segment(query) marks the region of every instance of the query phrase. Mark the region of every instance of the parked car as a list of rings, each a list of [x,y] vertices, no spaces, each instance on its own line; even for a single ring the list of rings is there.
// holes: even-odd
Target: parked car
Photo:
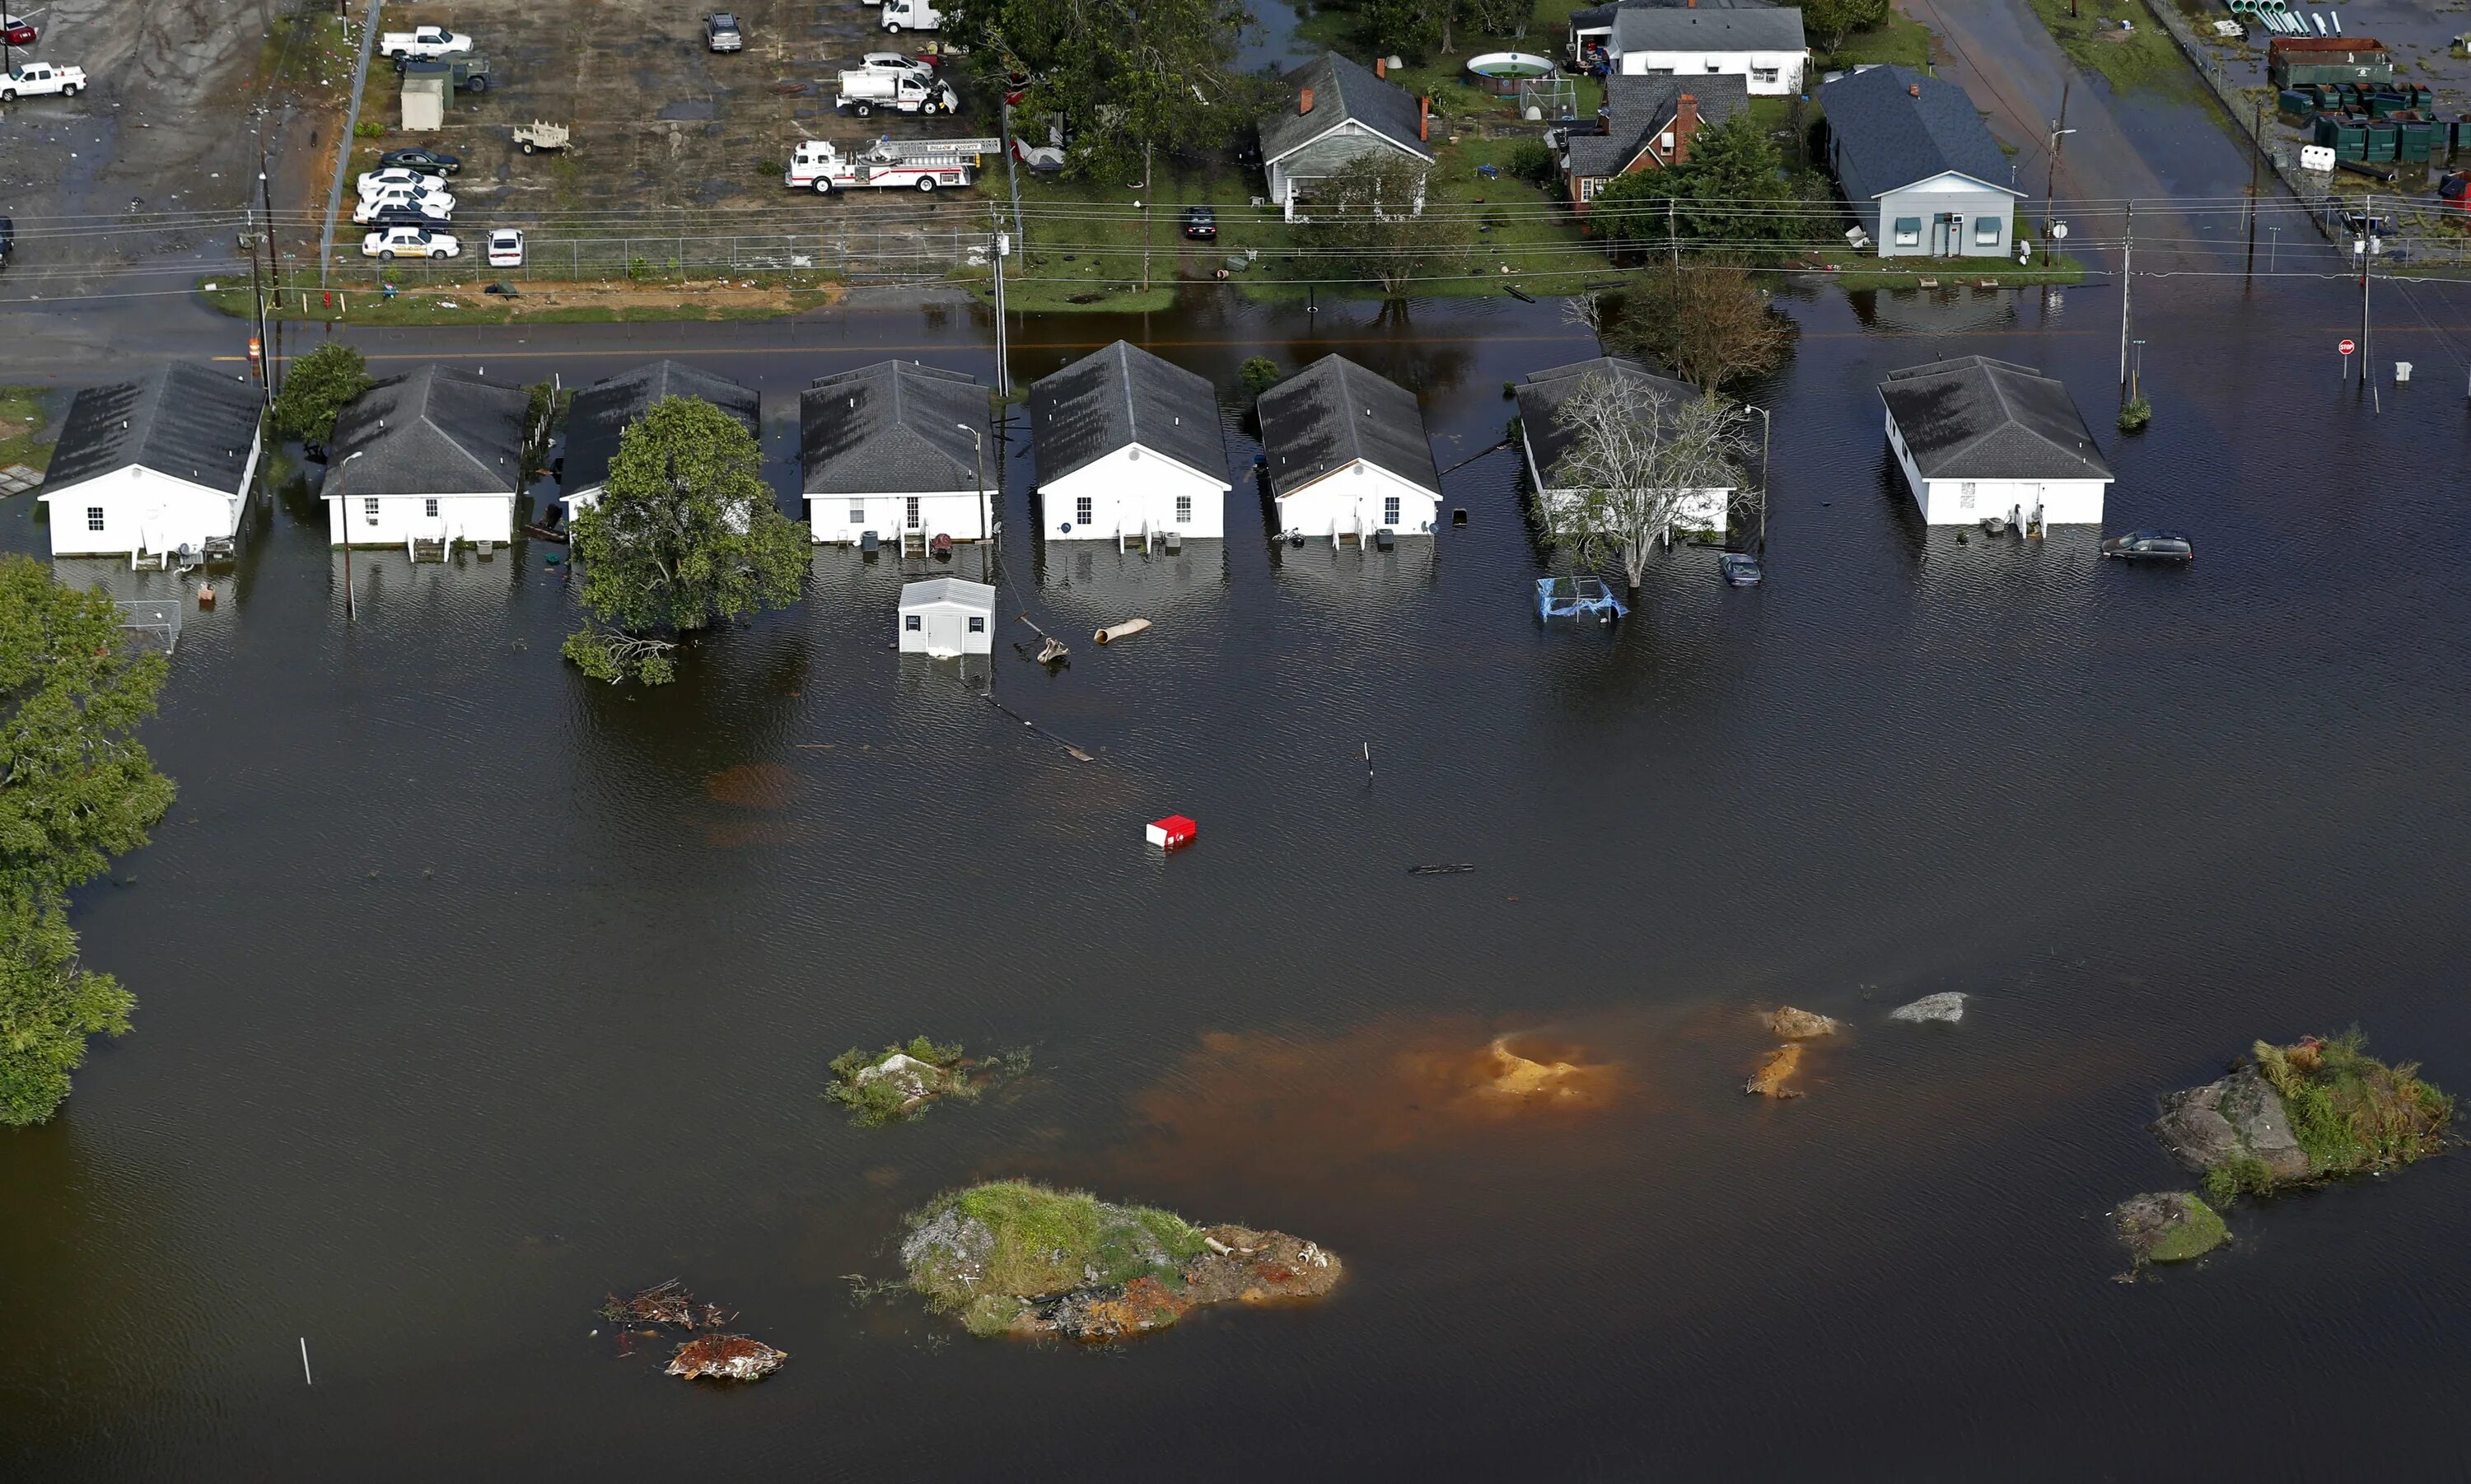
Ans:
[[[352,220],[359,224],[374,221],[382,212],[411,210],[433,222],[443,223],[451,220],[455,202],[453,197],[438,192],[421,192],[393,188],[362,200],[355,209]]]
[[[54,66],[47,63],[28,63],[0,78],[0,102],[12,101],[21,96],[36,96],[50,94],[74,97],[86,85],[86,76],[82,68]]]
[[[364,256],[388,260],[403,256],[421,257],[431,259],[450,259],[459,255],[459,243],[453,235],[423,227],[394,226],[366,234],[362,248]]]
[[[440,177],[425,169],[416,169],[406,166],[393,166],[361,175],[357,180],[357,193],[365,199],[381,191],[398,189],[440,189]]]
[[[933,64],[924,59],[896,52],[870,52],[860,59],[859,66],[862,70],[902,74],[912,74],[923,80],[931,79],[934,74]]]
[[[379,45],[380,55],[388,58],[435,58],[472,50],[473,42],[471,35],[454,33],[441,26],[420,26],[412,31],[383,34]]]
[[[494,268],[512,268],[524,266],[524,232],[519,229],[496,229],[490,233],[487,244],[486,260],[488,266]]]
[[[13,256],[14,247],[13,218],[0,216],[0,269],[5,269]]]
[[[708,51],[716,53],[734,53],[742,49],[742,34],[738,19],[730,12],[712,12],[704,17],[704,30]]]
[[[383,153],[377,161],[382,170],[401,169],[424,174],[452,175],[459,172],[461,162],[459,156],[431,148],[417,147]]]
[[[24,47],[35,45],[39,37],[36,28],[22,18],[14,16],[0,16],[0,37],[11,47]]]
[[[1204,241],[1215,240],[1218,230],[1213,208],[1207,205],[1192,205],[1186,208],[1182,217],[1182,233],[1188,240]]]
[[[430,215],[412,205],[382,205],[371,211],[365,222],[359,222],[356,215],[356,224],[379,230],[399,226],[426,228],[436,225],[446,219]]]
[[[2182,564],[2192,563],[2194,555],[2193,543],[2185,534],[2172,530],[2152,530],[2131,532],[2105,540],[2100,547],[2103,557],[2135,561],[2154,561]]]

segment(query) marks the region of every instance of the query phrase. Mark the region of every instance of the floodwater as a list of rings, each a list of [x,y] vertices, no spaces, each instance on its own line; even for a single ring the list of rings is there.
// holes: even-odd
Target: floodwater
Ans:
[[[2204,1079],[2252,1039],[2360,1025],[2445,1085],[2467,1086],[2465,685],[2463,302],[2420,290],[2429,317],[2386,342],[2421,370],[2376,412],[2335,381],[2346,290],[2198,281],[2153,295],[2138,331],[2156,423],[2134,440],[2107,429],[2117,339],[2112,292],[1797,296],[1798,356],[1756,398],[1776,407],[1769,582],[1728,591],[1704,550],[1673,553],[1617,628],[1540,627],[1510,458],[1485,454],[1446,480],[1469,525],[1385,554],[1274,547],[1242,483],[1225,540],[1156,559],[1038,541],[1024,454],[1007,457],[1005,604],[1075,643],[1054,677],[1007,651],[973,671],[887,652],[899,563],[822,550],[804,604],[700,644],[661,692],[587,684],[555,658],[572,601],[538,546],[445,567],[360,553],[357,623],[300,491],[263,514],[214,613],[191,613],[150,744],[182,794],[154,841],[77,903],[87,957],[140,996],[135,1033],[98,1048],[54,1124],[0,1139],[0,1472],[18,1479],[636,1478],[729,1466],[782,1475],[1178,1476],[2144,1475],[2347,1463],[2364,1444],[2415,1474],[2462,1471],[2465,1160],[2237,1213],[2238,1242],[2196,1270],[2120,1287],[2102,1212],[2133,1191],[2184,1183],[2144,1130],[2157,1092]],[[898,1298],[853,1305],[850,1277],[887,1278],[902,1213],[955,1182],[1017,1173],[1308,1236],[1345,1255],[1349,1282],[1317,1307],[1212,1313],[1116,1354],[971,1341]],[[2107,528],[2185,527],[2202,554],[2188,572],[2106,567],[2083,528],[2035,545],[1922,530],[1889,479],[1872,383],[1890,367],[1976,350],[2047,367],[2073,386],[2119,472]],[[1123,333],[1229,385],[1242,357],[1341,347],[1419,389],[1446,469],[1501,436],[1505,379],[1588,352],[1554,312],[1508,300],[1028,321],[1016,338],[1024,375]],[[893,348],[984,375],[992,363],[969,311],[906,309],[765,326],[604,326],[367,336],[370,351],[581,381],[669,351],[758,385],[782,488],[800,385]],[[906,1129],[858,1131],[820,1094],[834,1053],[920,1033],[1034,1054],[1030,1077]],[[653,1344],[619,1358],[600,1301],[675,1275],[794,1357],[775,1378],[736,1393],[659,1378]],[[1846,1019],[1785,1104],[1739,1095],[1780,1001]],[[1583,1074],[1574,1096],[1506,1109],[1478,1090],[1492,1041]],[[1891,1006],[1945,988],[1978,996],[1957,1028],[1891,1025]],[[1171,811],[1200,821],[1198,844],[1162,860],[1139,827]],[[63,572],[139,593],[169,579],[72,563]],[[1088,631],[1140,614],[1156,627],[1101,651]],[[40,547],[19,501],[4,540]]]

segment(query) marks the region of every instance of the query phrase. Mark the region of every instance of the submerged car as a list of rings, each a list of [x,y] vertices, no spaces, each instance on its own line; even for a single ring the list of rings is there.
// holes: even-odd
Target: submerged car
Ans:
[[[2153,530],[2136,531],[2105,540],[2101,546],[2101,554],[2106,558],[2184,564],[2193,562],[2193,543],[2184,533],[2169,530]]]
[[[1211,206],[1195,205],[1187,207],[1182,216],[1182,233],[1188,240],[1206,241],[1215,239],[1218,231],[1214,211]]]

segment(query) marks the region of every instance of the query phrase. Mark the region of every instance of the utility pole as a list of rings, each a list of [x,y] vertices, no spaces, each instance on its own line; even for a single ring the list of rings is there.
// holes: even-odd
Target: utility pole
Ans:
[[[1009,250],[1009,235],[1000,230],[995,234],[993,242],[994,287],[999,389],[1000,398],[1009,400],[1008,334],[1005,303],[1004,260]]]
[[[350,513],[344,505],[342,495],[339,492],[335,497],[334,510],[341,530],[346,595],[347,623],[356,619],[356,605],[353,587]],[[349,463],[363,456],[364,450],[349,455],[339,463],[328,477],[330,482],[340,483]]]
[[[1678,300],[1679,264],[1678,234],[1676,221],[1677,198],[1668,197],[1668,240]]]
[[[272,397],[266,342],[266,317],[264,292],[259,271],[258,243],[263,233],[258,230],[255,222],[255,209],[252,205],[248,210],[248,224],[242,235],[244,244],[249,250],[256,334],[251,344],[253,370],[261,384],[262,397],[271,410]]]
[[[957,423],[956,427],[972,435],[974,441],[974,466],[980,507],[985,558],[982,564],[982,573],[991,579],[996,576],[996,561],[998,547],[995,535],[995,525],[987,498],[984,468],[982,431],[968,423]]]
[[[2052,126],[2049,143],[2049,171],[2046,185],[2045,214],[2042,221],[2043,238],[2043,260],[2046,270],[2051,264],[2051,227],[2055,198],[2056,177],[2059,164],[2064,136],[2075,131],[2063,127],[2073,76],[2063,78],[2062,98],[2058,118]]]
[[[2126,407],[2128,384],[2128,356],[2132,289],[2133,200],[2127,203],[2125,246],[2122,273],[2122,300],[2118,380],[2122,410]]]
[[[2364,387],[2371,389],[2374,408],[2381,414],[2381,390],[2376,389],[2370,336],[2370,269],[2373,256],[2382,251],[2381,240],[2375,234],[2376,225],[2372,195],[2368,198],[2366,217],[2353,247],[2361,266],[2361,320],[2360,346]]]
[[[271,202],[271,186],[262,153],[258,178],[268,229],[268,277],[276,300],[276,314],[272,325],[275,341],[279,342],[281,332],[281,301],[282,286],[279,280],[278,262],[271,234],[275,219]],[[270,399],[278,392],[277,376],[281,359],[278,342],[266,345],[267,388]]]
[[[1141,203],[1142,230],[1141,287],[1145,293],[1150,287],[1150,203],[1153,193],[1152,167],[1152,144],[1144,141],[1144,167],[1143,199]]]
[[[2264,111],[2260,102],[2257,110],[2257,121],[2251,151],[2251,177],[2247,192],[2247,236],[2244,292],[2251,285],[2258,213],[2259,168],[2264,137]]]

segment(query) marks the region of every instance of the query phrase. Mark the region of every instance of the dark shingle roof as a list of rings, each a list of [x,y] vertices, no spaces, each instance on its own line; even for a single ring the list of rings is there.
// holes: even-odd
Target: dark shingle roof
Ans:
[[[220,490],[237,491],[247,467],[261,405],[257,391],[248,382],[190,365],[165,365],[131,382],[86,389],[77,393],[51,459],[43,488],[51,492],[136,464],[157,473]]]
[[[1258,405],[1273,496],[1283,496],[1358,459],[1430,490],[1439,491],[1439,478],[1415,394],[1340,355],[1332,354],[1309,365],[1262,394]]]
[[[362,455],[329,494],[354,496],[453,494],[516,490],[529,397],[523,389],[490,383],[477,375],[431,364],[403,376],[381,382],[342,410],[330,447],[329,483],[353,454]]]
[[[2110,479],[2113,475],[2063,385],[2028,367],[1975,355],[1893,371],[1878,389],[1917,466],[1924,478],[2027,479]]]
[[[1120,340],[1034,383],[1029,402],[1039,476],[1042,482],[1057,480],[1134,442],[1212,479],[1225,481],[1226,456],[1215,396],[1209,380]]]
[[[1626,358],[1603,357],[1532,372],[1516,389],[1521,432],[1540,474],[1548,480],[1575,438],[1575,431],[1558,422],[1556,414],[1590,374],[1636,385],[1664,399],[1667,408],[1676,410],[1684,402],[1694,400],[1701,394],[1696,389],[1655,373],[1643,363]]]
[[[1704,127],[1718,125],[1748,106],[1747,80],[1739,75],[1708,75],[1688,78],[1618,74],[1607,77],[1602,134],[1571,136],[1567,145],[1569,169],[1575,177],[1608,177],[1621,173],[1675,116],[1679,98],[1685,92],[1696,100]]]
[[[1615,16],[1610,49],[1617,54],[1635,51],[1802,51],[1806,49],[1801,12],[1791,8],[1748,9],[1673,8],[1654,6],[1623,6]]]
[[[1277,159],[1352,119],[1377,132],[1409,151],[1429,159],[1432,149],[1420,138],[1420,107],[1414,95],[1333,51],[1304,64],[1285,76],[1288,97],[1285,107],[1260,118],[1259,130],[1264,161]],[[1309,114],[1296,111],[1302,89],[1312,89],[1315,103]]]
[[[989,415],[988,390],[971,375],[905,362],[889,361],[814,380],[801,397],[803,492],[810,495],[949,492],[995,485],[981,439],[974,439],[969,429],[984,429]]]
[[[1864,187],[1878,195],[1954,170],[1993,188],[2009,189],[2011,165],[1963,87],[1900,65],[1882,65],[1824,82],[1817,96],[1840,150],[1854,156]]]
[[[759,394],[733,380],[673,361],[662,360],[597,382],[577,392],[570,412],[564,455],[564,486],[571,490],[588,490],[603,483],[624,430],[659,402],[674,396],[704,400],[729,413],[760,440],[761,430]]]

